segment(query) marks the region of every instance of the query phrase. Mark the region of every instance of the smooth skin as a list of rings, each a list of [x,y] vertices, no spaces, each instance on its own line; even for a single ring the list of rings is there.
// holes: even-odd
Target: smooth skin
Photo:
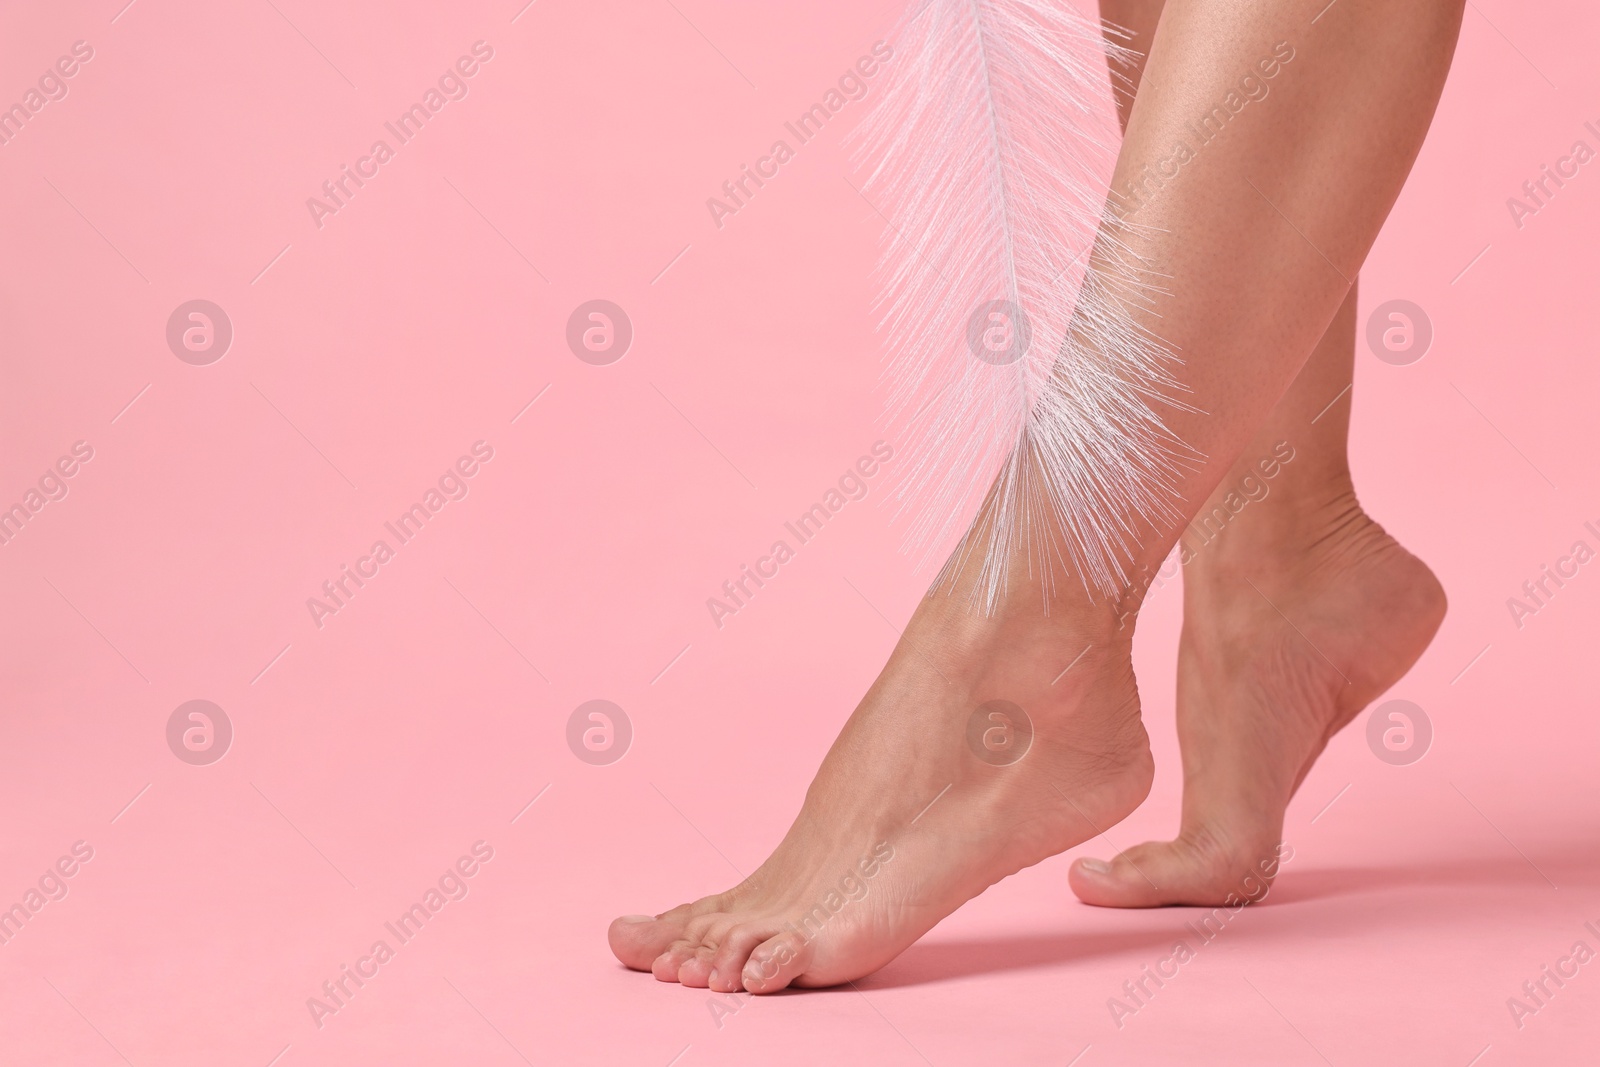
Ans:
[[[1130,206],[1137,227],[1107,222],[1167,284],[1147,303],[1125,309],[1181,353],[1189,409],[1170,411],[1167,426],[1209,460],[1181,476],[1172,506],[1189,521],[1281,439],[1297,453],[1260,500],[1187,567],[1179,715],[1186,770],[1184,821],[1177,842],[1144,845],[1099,871],[1078,862],[1069,874],[1075,892],[1094,903],[1136,906],[1182,901],[1220,903],[1230,879],[1275,850],[1284,805],[1329,735],[1411,666],[1444,612],[1437,582],[1356,508],[1342,458],[1349,397],[1313,425],[1310,419],[1348,383],[1354,326],[1353,281],[1418,152],[1449,69],[1463,0],[1345,0],[1263,4],[1246,0],[1170,0],[1159,12],[1111,186],[1123,191],[1171,157],[1174,144],[1284,41],[1295,50],[1264,100],[1253,101],[1171,178]],[[1018,567],[1001,609],[985,617],[966,608],[976,562],[970,560],[951,594],[929,595],[914,613],[889,661],[826,756],[792,828],[760,868],[735,888],[659,914],[622,917],[608,931],[613,952],[627,966],[691,986],[758,993],[847,982],[882,967],[958,906],[1005,876],[1084,842],[1128,815],[1148,795],[1153,769],[1130,658],[1142,587],[1109,602],[1065,581],[1043,590]],[[998,698],[1026,709],[1035,735],[1025,757],[1002,767],[978,759],[966,738],[973,710]],[[1147,530],[1126,561],[1132,573],[1154,573],[1184,530]],[[1110,246],[1098,243],[1093,258],[1105,268]]]
[[[1186,786],[1177,839],[1137,846],[1110,862],[1080,859],[1068,875],[1073,889],[1085,902],[1111,906],[1224,903],[1275,850],[1289,800],[1332,735],[1411,668],[1438,628],[1446,608],[1444,592],[1430,570],[1383,531],[1358,504],[1347,457],[1357,325],[1357,292],[1353,284],[1328,328],[1282,399],[1185,533],[1184,620],[1178,663],[1177,715]],[[1139,60],[1115,69],[1119,117],[1126,128],[1165,0],[1101,0],[1102,17],[1128,32]],[[1249,498],[1242,487],[1267,493],[1221,523],[1207,517],[1230,514],[1224,497]],[[1267,479],[1260,464],[1283,453],[1285,442],[1294,458]],[[1271,93],[1244,109],[1276,104]]]

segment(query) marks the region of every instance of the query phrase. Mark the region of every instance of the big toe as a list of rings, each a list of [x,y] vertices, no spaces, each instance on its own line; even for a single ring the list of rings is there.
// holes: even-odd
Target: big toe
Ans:
[[[1081,901],[1096,906],[1131,908],[1183,905],[1217,906],[1262,898],[1276,871],[1276,863],[1255,857],[1256,850],[1231,850],[1181,837],[1174,841],[1145,843],[1123,852],[1109,862],[1088,858],[1078,859],[1069,870],[1069,885]],[[1270,857],[1274,849],[1268,848],[1263,855]]]
[[[662,917],[643,915],[623,916],[613,921],[608,930],[609,945],[617,959],[630,969],[648,971],[652,969],[652,963],[674,942],[683,937],[684,919],[671,919],[669,914]]]

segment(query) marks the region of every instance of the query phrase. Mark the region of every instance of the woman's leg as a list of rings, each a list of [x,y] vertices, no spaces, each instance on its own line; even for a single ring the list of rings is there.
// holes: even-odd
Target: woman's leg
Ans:
[[[1106,864],[1080,859],[1069,878],[1080,899],[1100,905],[1224,904],[1231,895],[1259,897],[1271,879],[1260,877],[1280,843],[1286,805],[1332,735],[1408,671],[1427,646],[1445,614],[1445,594],[1430,570],[1385,533],[1357,503],[1346,454],[1356,323],[1353,289],[1302,373],[1182,537],[1184,622],[1178,660],[1177,722],[1185,775],[1181,828],[1175,841],[1141,844]]]
[[[1130,628],[1119,623],[1143,596],[1136,587],[1119,603],[1100,602],[1060,582],[1049,605],[1018,569],[1012,593],[993,617],[971,614],[962,595],[931,597],[918,607],[888,664],[829,751],[795,823],[771,858],[736,888],[662,914],[618,920],[610,930],[612,949],[625,964],[688,984],[757,992],[846,981],[880,967],[967,899],[1002,877],[1082,842],[1131,811],[1148,791],[1152,770],[1131,671]],[[1173,411],[1169,426],[1211,461],[1181,477],[1175,509],[1192,517],[1245,451],[1333,319],[1420,146],[1450,63],[1462,0],[1345,0],[1313,26],[1316,4],[1262,5],[1241,0],[1171,0],[1162,18],[1113,181],[1123,191],[1171,156],[1174,143],[1287,41],[1307,41],[1276,76],[1271,103],[1198,150],[1136,209],[1138,227],[1109,224],[1142,261],[1169,279],[1150,302],[1126,310],[1177,348],[1192,410]],[[1159,567],[1181,531],[1149,530],[1128,562],[1135,572]],[[731,790],[760,778],[730,769]]]
[[[1070,876],[1080,898],[1102,905],[1220,904],[1264,883],[1258,874],[1279,844],[1286,804],[1331,736],[1403,675],[1426,648],[1443,617],[1446,597],[1431,571],[1386,534],[1357,504],[1347,453],[1356,333],[1355,285],[1291,387],[1181,539],[1186,616],[1180,648],[1177,711],[1185,774],[1183,816],[1177,840],[1138,846],[1110,863],[1083,859]],[[1136,61],[1112,68],[1120,75],[1119,114],[1126,125],[1164,0],[1102,0],[1102,16],[1130,33]]]

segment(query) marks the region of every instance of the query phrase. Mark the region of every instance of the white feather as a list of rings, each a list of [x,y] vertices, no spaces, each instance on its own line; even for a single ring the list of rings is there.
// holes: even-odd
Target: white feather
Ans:
[[[947,544],[988,496],[993,499],[943,572],[949,578],[976,554],[982,562],[974,597],[993,611],[1017,566],[1043,581],[1047,596],[1068,574],[1092,592],[1114,596],[1132,583],[1126,563],[1131,547],[1155,526],[1174,522],[1174,474],[1195,456],[1167,431],[1155,409],[1176,403],[1175,355],[1138,319],[1147,317],[1154,280],[1120,234],[1129,230],[1106,210],[1106,189],[1118,142],[1106,57],[1127,61],[1128,51],[1107,42],[1101,27],[1059,0],[920,0],[903,18],[876,104],[854,136],[870,171],[863,192],[890,222],[883,262],[883,325],[891,350],[888,379],[891,426],[906,462],[897,491],[901,512],[910,516],[910,545],[925,554]],[[1016,362],[997,364],[975,356],[968,334],[975,310],[996,299],[1020,309],[1032,341]]]

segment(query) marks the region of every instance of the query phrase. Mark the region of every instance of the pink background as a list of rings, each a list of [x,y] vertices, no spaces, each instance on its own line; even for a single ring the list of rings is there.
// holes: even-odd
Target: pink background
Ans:
[[[1541,1064],[1592,1061],[1600,1025],[1600,962],[1589,965],[1519,1031],[1505,1001],[1600,922],[1595,645],[1600,565],[1590,565],[1519,631],[1504,602],[1600,520],[1593,309],[1600,163],[1591,164],[1519,231],[1504,202],[1600,119],[1593,5],[1474,2],[1433,135],[1362,277],[1362,312],[1399,297],[1426,308],[1437,334],[1422,362],[1396,368],[1360,352],[1354,413],[1357,481],[1372,512],[1441,573],[1452,611],[1431,651],[1392,694],[1421,704],[1436,728],[1431,752],[1406,768],[1376,760],[1358,725],[1334,740],[1287,817],[1295,855],[1266,905],[1245,912],[1119,1031],[1105,1004],[1197,914],[1092,910],[1070,897],[1066,854],[995,887],[879,974],[851,989],[711,1006],[714,997],[622,970],[605,949],[606,921],[724,888],[758,863],[789,823],[821,754],[887,654],[928,578],[906,559],[879,481],[719,630],[704,604],[882,435],[870,272],[884,224],[852,189],[841,135],[868,104],[853,103],[719,230],[704,204],[893,25],[891,0],[755,6],[730,0],[568,0],[329,6],[300,0],[103,0],[31,5],[0,33],[0,103],[16,100],[79,39],[95,54],[1,152],[0,506],[17,502],[76,440],[95,454],[0,553],[4,714],[0,906],[19,900],[80,839],[94,856],[0,951],[0,1060],[79,1064],[802,1063],[1275,1064]],[[1171,721],[1177,586],[1153,594],[1137,654],[1161,774],[1144,808],[1086,849],[1100,855],[1174,830],[1180,782]],[[304,204],[479,39],[494,59],[321,230]],[[316,627],[305,604],[479,439],[495,458],[335,616]],[[305,1005],[479,839],[495,857],[320,1030]],[[226,357],[206,367],[175,359],[163,336],[172,309],[195,297],[222,305],[236,332]],[[568,314],[596,297],[625,307],[637,335],[620,363],[588,366],[563,341]],[[620,763],[586,766],[565,744],[568,714],[596,697],[624,707],[636,736]],[[165,742],[172,709],[197,697],[225,708],[236,735],[220,763],[189,766]]]

